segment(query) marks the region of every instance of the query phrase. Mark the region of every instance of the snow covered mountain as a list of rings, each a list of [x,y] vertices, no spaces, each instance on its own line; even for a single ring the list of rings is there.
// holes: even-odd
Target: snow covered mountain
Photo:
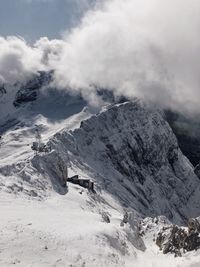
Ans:
[[[48,165],[48,174],[51,178],[51,170],[55,174],[55,167],[59,161],[63,160],[63,165],[69,162],[76,170],[77,166],[83,173],[86,170],[97,184],[99,189],[104,190],[119,200],[122,206],[132,208],[144,216],[151,216],[164,215],[174,222],[182,222],[190,216],[197,216],[199,211],[198,197],[199,193],[199,180],[193,172],[193,168],[189,162],[179,149],[176,138],[168,124],[157,111],[153,111],[136,101],[114,105],[82,122],[79,128],[72,131],[64,130],[58,133],[50,140],[49,144],[53,149],[52,155],[40,156]],[[57,173],[57,177],[61,180],[62,174]],[[192,208],[192,203],[195,204]]]
[[[14,263],[18,266],[142,266],[160,266],[161,260],[163,266],[198,266],[200,254],[191,252],[187,257],[194,257],[189,263],[186,258],[180,259],[174,259],[172,255],[165,257],[153,241],[155,235],[163,226],[172,223],[184,224],[191,217],[196,217],[200,215],[199,186],[199,178],[195,175],[193,167],[189,161],[182,153],[178,145],[176,137],[160,111],[146,105],[137,100],[120,103],[105,104],[97,108],[92,107],[78,95],[71,95],[64,91],[60,91],[51,86],[51,74],[40,73],[25,85],[17,84],[13,86],[4,85],[0,97],[0,130],[1,134],[0,147],[0,189],[1,195],[0,202],[3,218],[0,224],[2,239],[0,246],[0,266],[10,266]],[[63,177],[68,172],[69,176],[77,175],[84,179],[89,179],[95,183],[95,193],[88,191],[77,185],[68,183],[68,187],[63,187]],[[36,153],[30,148],[35,139],[35,133],[36,129],[40,131],[43,141],[51,149],[45,153]],[[142,221],[146,228],[144,237],[140,233],[140,225]],[[161,217],[155,221],[148,217],[165,216],[164,223]],[[113,101],[112,97],[104,92],[103,97],[109,97]],[[9,243],[9,249],[5,248]]]

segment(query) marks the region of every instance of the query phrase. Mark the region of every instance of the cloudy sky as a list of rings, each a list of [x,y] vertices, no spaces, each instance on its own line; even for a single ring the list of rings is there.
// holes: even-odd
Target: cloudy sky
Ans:
[[[87,9],[92,7],[94,0],[0,0],[0,36],[15,35],[19,35],[27,40],[32,42],[42,36],[46,36],[50,38],[60,38],[60,34],[65,30],[74,26],[79,22],[83,14]]]
[[[117,95],[124,95],[130,98],[137,97],[163,106],[200,112],[199,100],[200,96],[200,40],[199,36],[200,22],[200,0],[194,0],[52,0],[0,0],[0,82],[7,83],[13,83],[20,80],[24,81],[39,70],[54,70],[54,82],[58,88],[76,90],[89,100],[96,102],[96,87],[102,87],[112,91]]]

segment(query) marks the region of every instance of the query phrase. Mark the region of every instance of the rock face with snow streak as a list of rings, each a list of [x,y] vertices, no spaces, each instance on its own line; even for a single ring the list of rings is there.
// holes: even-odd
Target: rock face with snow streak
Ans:
[[[171,221],[180,222],[186,220],[186,218],[198,215],[200,204],[198,199],[199,189],[199,180],[193,171],[193,167],[179,149],[176,138],[168,124],[158,112],[144,106],[137,101],[115,105],[83,122],[79,128],[71,132],[63,131],[55,135],[50,142],[51,146],[62,158],[64,162],[71,161],[71,164],[75,165],[82,170],[87,171],[96,182],[100,188],[109,192],[126,207],[131,207],[144,216],[161,215],[166,215]],[[49,168],[51,164],[51,160],[49,157]]]
[[[19,107],[22,104],[29,102],[35,101],[37,98],[39,89],[40,89],[45,86],[49,85],[52,79],[52,72],[49,72],[39,71],[37,75],[36,75],[24,85],[20,88],[15,97],[13,104],[15,107]]]

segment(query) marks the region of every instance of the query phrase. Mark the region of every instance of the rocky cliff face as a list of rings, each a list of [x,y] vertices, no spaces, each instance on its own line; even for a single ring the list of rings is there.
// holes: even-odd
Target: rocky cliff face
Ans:
[[[87,171],[100,188],[109,192],[125,206],[131,207],[144,216],[153,215],[166,215],[170,220],[178,222],[183,221],[192,216],[197,216],[199,211],[200,203],[198,199],[199,189],[199,180],[193,171],[193,167],[179,149],[176,138],[168,124],[159,113],[148,108],[137,101],[115,105],[83,122],[79,128],[70,132],[64,131],[55,135],[49,143],[59,156],[61,156],[64,162],[69,162],[83,171]],[[47,162],[55,161],[53,157]]]
[[[49,72],[39,71],[37,75],[34,75],[34,77],[24,85],[21,86],[16,95],[13,104],[15,107],[19,107],[21,104],[34,101],[37,99],[38,93],[41,88],[45,86],[49,85],[52,79],[52,72]]]
[[[158,234],[156,241],[157,246],[163,251],[163,254],[171,253],[175,254],[175,257],[180,256],[184,253],[195,250],[195,251],[199,249],[200,247],[200,236],[199,238],[200,230],[200,224],[198,220],[199,219],[195,219],[191,218],[188,221],[188,227],[180,227],[176,225],[172,225],[164,226],[160,231]]]

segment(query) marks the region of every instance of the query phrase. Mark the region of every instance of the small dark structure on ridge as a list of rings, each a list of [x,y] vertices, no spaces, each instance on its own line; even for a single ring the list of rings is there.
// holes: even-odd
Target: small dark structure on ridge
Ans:
[[[80,186],[84,188],[87,188],[89,191],[94,192],[95,192],[94,187],[94,182],[88,179],[79,179],[79,176],[77,175],[74,176],[69,178],[67,178],[67,182],[68,182],[79,185]]]

